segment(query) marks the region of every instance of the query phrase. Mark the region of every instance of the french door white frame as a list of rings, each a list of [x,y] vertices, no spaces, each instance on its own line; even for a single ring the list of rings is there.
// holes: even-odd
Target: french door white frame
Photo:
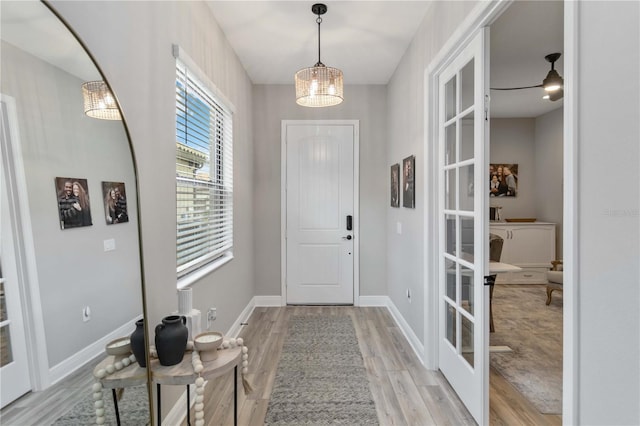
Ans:
[[[353,226],[353,236],[354,240],[353,245],[353,300],[354,306],[359,306],[359,245],[360,223],[359,218],[360,214],[359,209],[359,120],[282,120],[281,125],[281,305],[286,307],[287,301],[287,241],[286,237],[287,215],[287,196],[286,189],[287,167],[286,128],[288,124],[303,125],[352,125],[354,129],[353,184],[353,207],[354,211]]]
[[[21,142],[18,125],[16,100],[12,97],[0,93],[0,97],[6,106],[8,128],[4,128],[2,138],[10,147],[10,151],[5,159],[8,166],[7,174],[11,175],[13,192],[12,197],[14,201],[13,208],[17,222],[17,228],[12,231],[22,237],[18,239],[18,244],[14,246],[16,263],[21,291],[21,300],[27,348],[27,356],[32,390],[39,391],[47,388],[52,384],[46,347],[46,342],[39,287],[37,271],[35,260],[35,250],[28,201],[25,196],[20,194],[28,194],[21,147]]]
[[[563,132],[564,140],[563,173],[564,183],[563,206],[564,285],[563,342],[563,424],[578,424],[578,346],[578,290],[576,285],[579,262],[578,241],[578,119],[578,95],[576,89],[578,85],[578,34],[579,2],[564,1],[564,115]],[[424,334],[425,350],[423,359],[426,367],[435,370],[439,367],[438,353],[439,307],[438,293],[439,273],[438,244],[440,232],[439,225],[438,187],[439,183],[438,162],[438,77],[441,72],[469,41],[472,36],[483,27],[490,26],[511,4],[513,0],[499,0],[495,2],[481,2],[458,28],[425,70],[424,79],[425,131],[424,139],[425,167],[424,197],[426,204],[424,222],[424,259],[425,319]],[[482,396],[488,409],[489,394]]]

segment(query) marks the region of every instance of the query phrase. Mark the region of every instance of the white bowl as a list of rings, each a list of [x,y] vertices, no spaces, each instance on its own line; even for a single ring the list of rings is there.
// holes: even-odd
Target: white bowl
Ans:
[[[200,359],[204,362],[211,361],[217,358],[218,354],[217,351],[218,347],[222,344],[223,338],[223,334],[220,332],[213,331],[199,334],[194,339],[194,345],[200,354]]]
[[[105,348],[107,354],[112,355],[123,355],[130,354],[131,352],[130,337],[121,337],[123,338],[116,339],[108,343]]]

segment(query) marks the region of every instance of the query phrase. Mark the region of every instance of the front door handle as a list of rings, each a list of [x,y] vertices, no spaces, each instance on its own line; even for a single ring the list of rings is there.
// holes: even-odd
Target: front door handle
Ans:
[[[349,240],[351,240],[353,237],[351,235],[347,235],[347,236],[342,237],[342,239]]]

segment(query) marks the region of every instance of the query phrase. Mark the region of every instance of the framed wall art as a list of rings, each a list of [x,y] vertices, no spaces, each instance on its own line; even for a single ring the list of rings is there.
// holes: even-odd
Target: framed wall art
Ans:
[[[403,180],[402,185],[403,189],[402,193],[403,201],[403,206],[409,208],[415,208],[415,156],[411,155],[403,160]]]
[[[391,166],[390,183],[390,203],[391,207],[396,207],[397,209],[400,205],[400,165],[397,163]]]
[[[128,222],[128,218],[125,183],[121,182],[110,182],[102,181],[102,188],[105,210],[106,223],[109,225]]]
[[[82,178],[55,177],[55,187],[58,204],[58,211],[61,230],[78,227],[91,226],[92,224],[90,203],[87,180]]]
[[[489,165],[490,197],[516,197],[518,190],[518,164],[492,164]]]

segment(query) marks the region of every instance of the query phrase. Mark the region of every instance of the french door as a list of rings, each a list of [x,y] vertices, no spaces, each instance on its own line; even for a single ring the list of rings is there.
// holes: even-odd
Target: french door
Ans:
[[[285,258],[286,265],[284,269],[286,302],[290,304],[354,304],[354,272],[357,244],[355,205],[356,193],[354,165],[358,130],[357,122],[310,122],[284,121],[282,126],[284,159],[286,163],[285,178]]]
[[[0,110],[2,125],[2,133],[0,137],[1,158],[0,165],[0,408],[4,406],[31,390],[30,374],[27,353],[25,328],[24,326],[19,281],[17,252],[15,243],[17,236],[14,231],[16,210],[12,207],[16,204],[11,184],[13,180],[9,169],[12,165],[10,162],[13,157],[11,153],[11,129],[9,125],[7,105],[4,95],[0,103]]]
[[[485,248],[488,238],[488,226],[485,209],[488,213],[488,192],[487,188],[488,150],[485,144],[486,121],[485,96],[488,86],[485,82],[486,71],[485,44],[488,38],[487,30],[483,28],[438,76],[439,209],[438,217],[441,234],[439,242],[439,367],[477,422],[482,425],[488,423],[488,288],[484,286],[484,277],[488,264],[488,254]]]

